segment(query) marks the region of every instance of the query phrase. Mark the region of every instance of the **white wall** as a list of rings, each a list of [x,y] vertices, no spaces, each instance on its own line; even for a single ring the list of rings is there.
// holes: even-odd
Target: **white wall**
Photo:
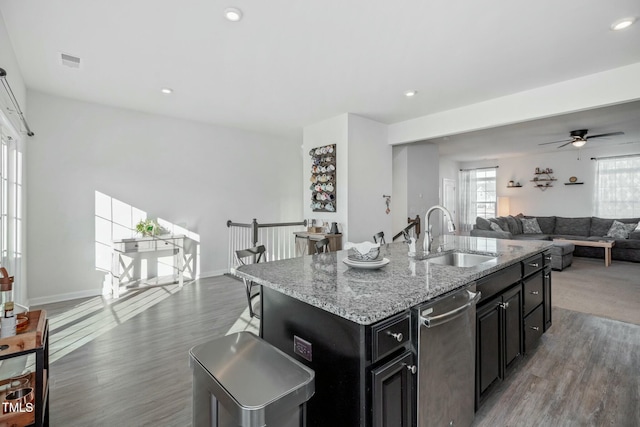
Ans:
[[[417,143],[408,146],[408,173],[407,177],[408,183],[407,187],[408,211],[408,216],[412,218],[420,214],[421,222],[421,230],[425,232],[425,213],[431,207],[439,203],[439,154],[437,145],[429,143]],[[438,226],[434,226],[440,221],[436,221],[433,227],[437,230]]]
[[[590,144],[596,148],[560,150],[558,152],[503,159],[461,163],[461,168],[470,168],[492,166],[499,166],[497,173],[497,195],[510,197],[510,215],[518,214],[546,216],[550,215],[570,217],[592,216],[594,184],[596,163],[589,158],[640,153],[640,144],[630,144],[598,147],[595,141]],[[553,170],[553,176],[559,180],[553,182],[553,187],[543,191],[534,187],[533,179],[536,166],[542,169],[549,168]],[[584,185],[563,185],[574,175]],[[523,184],[523,188],[506,188],[510,179]]]
[[[304,218],[338,223],[340,230],[343,234],[343,242],[348,237],[348,202],[349,186],[348,163],[349,159],[348,140],[348,114],[343,114],[303,128],[302,166],[301,177],[302,186]],[[309,153],[311,149],[336,143],[336,192],[337,200],[335,212],[313,212],[310,206],[312,193],[310,188],[311,166],[311,157]]]
[[[295,221],[302,219],[299,180],[301,174],[300,143],[242,131],[66,99],[29,90],[30,120],[37,135],[29,140],[28,175],[30,186],[28,194],[29,296],[33,303],[100,293],[104,274],[95,268],[94,198],[96,190],[147,212],[150,218],[160,217],[175,224],[183,224],[201,237],[201,276],[224,273],[227,265],[228,235],[226,221],[249,222],[255,217],[261,222]]]
[[[416,214],[421,216],[421,230],[424,231],[424,215],[430,207],[439,203],[439,160],[438,145],[430,143],[416,143],[393,148],[393,169],[394,191],[404,191],[405,193],[398,196],[398,200],[403,200],[407,208],[397,210],[401,218],[394,216],[394,233],[398,232],[407,225],[407,217],[415,218]],[[434,230],[437,231],[437,225]]]
[[[349,183],[349,206],[348,210],[349,236],[350,241],[358,242],[365,241],[373,241],[373,235],[380,231],[385,232],[385,241],[390,242],[394,232],[392,228],[392,215],[385,212],[386,206],[383,195],[391,195],[393,201],[392,186],[392,147],[387,144],[387,125],[349,113],[348,127],[349,143],[349,161],[348,165]]]
[[[393,187],[392,210],[392,226],[394,234],[398,232],[407,226],[408,210],[408,164],[407,145],[400,145],[398,146],[393,146],[392,151],[393,160],[392,163],[392,183]]]

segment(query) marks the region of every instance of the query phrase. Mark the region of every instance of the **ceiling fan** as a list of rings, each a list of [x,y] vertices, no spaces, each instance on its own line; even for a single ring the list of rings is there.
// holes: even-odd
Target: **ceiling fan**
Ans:
[[[571,139],[550,142],[538,144],[539,145],[543,145],[559,143],[565,143],[556,148],[561,148],[567,145],[571,144],[579,148],[585,145],[587,141],[592,139],[611,136],[620,135],[624,135],[624,132],[619,132],[621,131],[594,135],[587,135],[589,129],[581,129],[579,130],[574,130],[570,132]]]

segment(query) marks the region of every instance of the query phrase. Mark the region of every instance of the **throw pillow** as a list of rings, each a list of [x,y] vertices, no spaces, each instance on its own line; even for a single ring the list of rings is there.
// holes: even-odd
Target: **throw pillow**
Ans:
[[[640,231],[640,222],[639,222],[633,231]]]
[[[503,231],[497,223],[493,222],[490,223],[490,228],[494,231]]]
[[[486,219],[481,217],[477,217],[476,220],[476,228],[482,230],[491,230],[490,221]]]
[[[518,234],[522,234],[522,233],[519,229],[518,225],[519,221],[512,216],[506,216],[508,217],[504,217],[506,222],[507,222],[508,227],[508,231],[515,235]]]
[[[514,216],[510,216],[515,224],[516,228],[516,233],[512,233],[515,234],[523,234],[523,228],[521,220],[520,222],[520,217]]]
[[[636,224],[626,224],[616,220],[615,219],[606,236],[607,237],[611,237],[617,239],[628,239],[630,233],[636,228]]]
[[[537,220],[536,218],[522,218],[519,220],[521,220],[523,227],[523,234],[542,234],[542,230],[541,230]]]

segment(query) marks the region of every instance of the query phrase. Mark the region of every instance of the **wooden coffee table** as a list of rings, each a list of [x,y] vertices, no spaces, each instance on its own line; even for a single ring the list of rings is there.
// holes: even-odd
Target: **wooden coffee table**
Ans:
[[[604,248],[604,254],[605,266],[607,267],[611,265],[611,254],[612,248],[615,244],[615,241],[597,241],[579,240],[575,240],[560,238],[554,238],[553,241],[568,242],[572,243],[577,246],[594,247],[599,247]]]

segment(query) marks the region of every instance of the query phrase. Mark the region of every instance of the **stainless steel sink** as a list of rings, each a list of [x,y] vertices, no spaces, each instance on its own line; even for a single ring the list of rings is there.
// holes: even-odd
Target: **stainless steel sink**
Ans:
[[[450,252],[428,258],[427,257],[427,262],[435,264],[459,267],[472,267],[488,261],[494,261],[498,257],[491,255],[473,254],[469,253],[455,252]]]

